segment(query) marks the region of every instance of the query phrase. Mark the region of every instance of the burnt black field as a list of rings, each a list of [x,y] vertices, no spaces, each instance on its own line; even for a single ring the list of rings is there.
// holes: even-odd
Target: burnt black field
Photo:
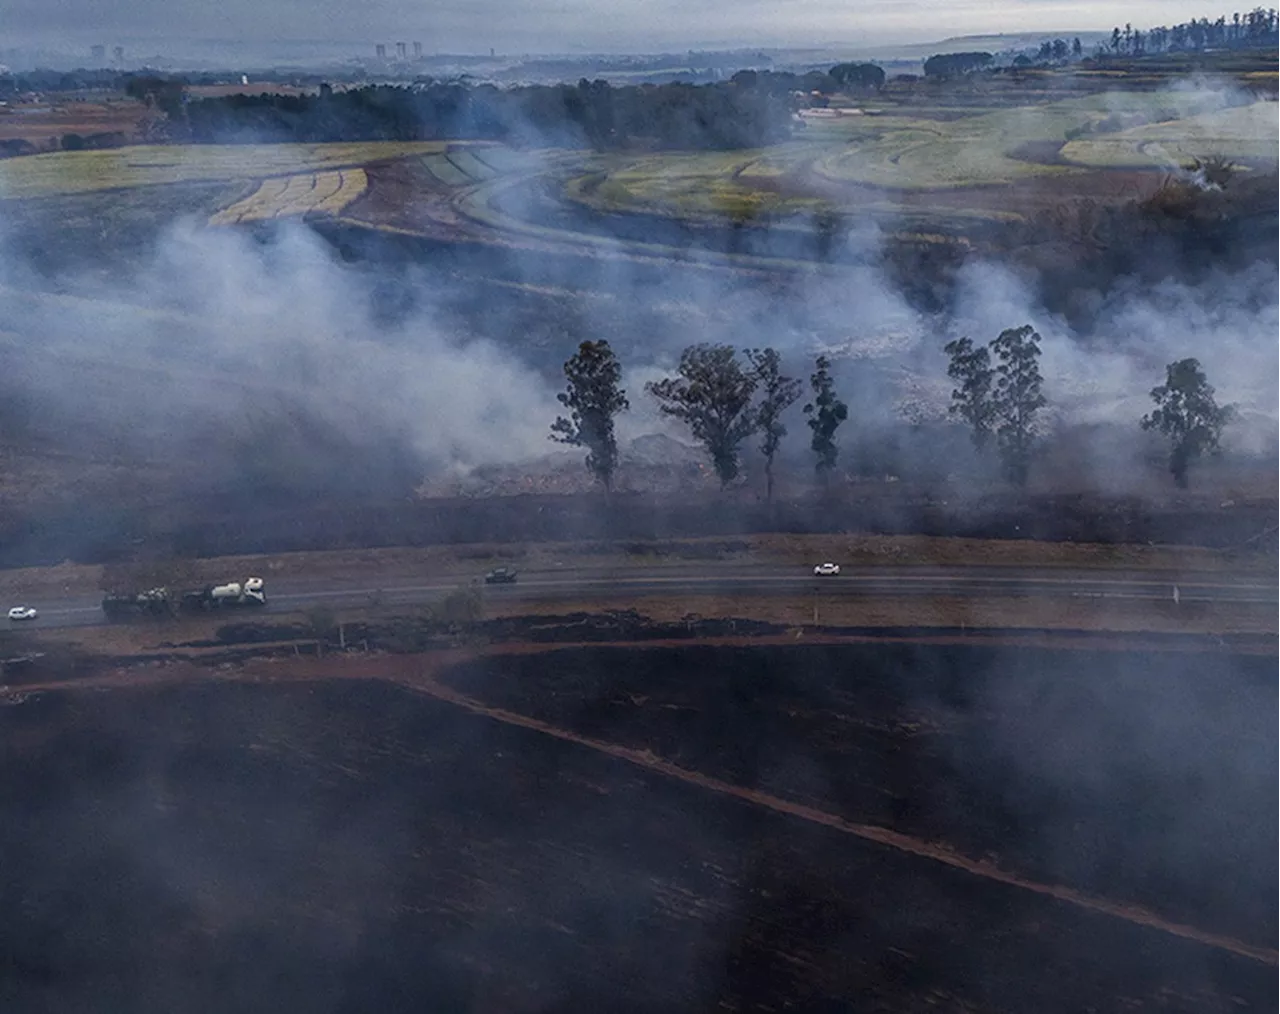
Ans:
[[[1275,966],[969,874],[651,771],[594,749],[482,716],[398,686],[352,679],[287,684],[219,684],[37,695],[0,710],[0,1006],[4,1011],[702,1011],[706,1010],[1267,1011],[1277,1008]],[[592,738],[638,748],[721,780],[936,842],[1039,881],[1059,883],[1264,948],[1276,941],[1277,708],[1274,659],[1183,653],[1139,654],[869,645],[865,647],[574,649],[487,661],[449,671],[444,681],[476,699]]]

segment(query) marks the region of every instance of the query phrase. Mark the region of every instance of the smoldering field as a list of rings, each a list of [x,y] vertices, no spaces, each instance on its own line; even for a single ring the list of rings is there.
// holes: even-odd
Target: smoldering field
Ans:
[[[785,270],[721,251],[736,242],[760,256],[793,257],[820,225],[803,214],[741,230],[659,214],[592,213],[555,189],[562,157],[523,153],[528,179],[499,177],[502,218],[534,225],[551,213],[562,227],[527,236],[513,225],[450,232],[451,240],[394,238],[372,220],[269,225],[253,231],[205,227],[211,202],[232,200],[233,180],[194,182],[58,195],[52,173],[40,198],[0,201],[0,514],[9,564],[85,558],[83,533],[103,532],[95,559],[141,539],[163,544],[178,518],[197,528],[271,509],[301,513],[321,505],[402,504],[416,497],[591,489],[579,454],[548,442],[562,366],[581,340],[607,338],[619,354],[632,407],[619,418],[622,490],[715,493],[711,480],[690,483],[700,454],[641,437],[690,438],[658,413],[643,384],[672,370],[682,348],[701,341],[780,350],[788,373],[807,380],[816,354],[829,354],[851,419],[839,432],[842,471],[864,489],[893,477],[906,498],[964,501],[1006,489],[949,416],[944,343],[963,334],[985,343],[1005,329],[1031,323],[1044,338],[1043,452],[1032,467],[1032,493],[1170,500],[1162,443],[1137,427],[1168,362],[1198,356],[1222,401],[1239,407],[1221,459],[1192,473],[1205,505],[1270,498],[1275,485],[1278,303],[1274,164],[1257,163],[1216,194],[1187,178],[1159,204],[1158,174],[1120,173],[1139,200],[1116,200],[1107,171],[938,190],[940,202],[973,211],[1014,203],[1026,215],[1018,227],[977,226],[972,243],[905,243],[879,191],[873,216],[849,193],[844,227],[811,262]],[[789,414],[780,467],[782,496],[800,501],[815,488],[807,429],[797,407]],[[393,218],[452,205],[455,190],[378,189],[378,168],[369,199]],[[1197,83],[1190,97],[1214,109],[1251,99],[1223,85]],[[744,449],[745,502],[758,496],[763,464],[753,438]],[[1009,136],[1049,129],[1047,107]],[[1178,109],[1186,98],[1176,89],[1148,104]],[[966,143],[980,147],[1014,142],[981,133]],[[175,157],[198,162],[201,146],[183,146]],[[851,142],[840,149],[846,164],[864,149]]]
[[[193,683],[36,695],[1,711],[0,993],[8,1009],[409,1011],[542,1010],[876,1009],[1274,1011],[1275,966],[1248,950],[1275,945],[1277,795],[1274,663],[1224,655],[1054,652],[1028,649],[861,646],[792,648],[571,649],[478,662],[438,674],[439,683],[469,702],[368,679],[350,659],[315,665],[311,681]],[[1059,885],[1118,906],[1106,914],[845,832],[815,814],[881,828],[987,863],[1031,883]],[[809,816],[780,813],[778,801],[806,806]],[[1164,922],[1193,927],[1191,939],[1167,931]]]
[[[1038,304],[1035,287],[1006,264],[977,260],[958,270],[945,311],[924,311],[895,289],[875,262],[876,236],[864,236],[866,263],[835,274],[766,279],[727,272],[609,263],[584,285],[581,273],[548,280],[548,265],[531,253],[494,254],[507,281],[500,285],[453,271],[446,253],[420,263],[346,262],[305,227],[286,226],[258,236],[181,224],[169,229],[124,279],[81,272],[36,277],[11,258],[4,268],[5,436],[11,451],[41,448],[129,466],[154,501],[174,493],[364,497],[408,494],[422,479],[544,459],[556,449],[545,438],[557,410],[558,367],[582,339],[607,337],[621,354],[632,407],[619,421],[622,443],[653,432],[689,439],[658,416],[642,385],[672,367],[682,347],[702,340],[781,349],[792,374],[806,378],[816,352],[831,353],[852,420],[841,433],[846,463],[867,474],[955,482],[969,475],[989,479],[945,416],[949,388],[941,344],[960,334],[986,341],[1004,328],[1032,322],[1044,337],[1047,441],[1087,446],[1070,491],[1159,493],[1165,486],[1159,444],[1136,428],[1168,361],[1199,356],[1220,396],[1241,410],[1226,439],[1229,459],[1246,467],[1275,455],[1277,290],[1273,263],[1213,273],[1197,281],[1123,285],[1099,297],[1094,324],[1082,333]],[[783,453],[800,475],[808,468],[805,427],[797,411]],[[947,476],[928,463],[940,440],[949,446]],[[747,451],[747,475],[760,471],[754,452]],[[526,267],[538,284],[518,281]]]

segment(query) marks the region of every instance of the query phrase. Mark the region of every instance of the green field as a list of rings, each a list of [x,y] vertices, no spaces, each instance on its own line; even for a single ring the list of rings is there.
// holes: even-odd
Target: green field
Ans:
[[[920,190],[999,185],[1030,179],[1077,176],[1088,167],[1118,165],[1159,165],[1159,160],[1142,155],[1142,143],[1182,139],[1172,150],[1183,160],[1204,153],[1206,145],[1239,157],[1275,157],[1276,139],[1274,103],[1222,110],[1220,96],[1209,93],[1143,93],[1113,92],[1035,106],[969,110],[897,109],[882,115],[853,115],[811,122],[799,141],[762,152],[671,154],[634,160],[616,159],[603,169],[604,177],[578,179],[569,187],[569,196],[601,210],[669,211],[674,214],[708,214],[753,205],[763,210],[800,210],[813,202],[793,189],[786,197],[779,196],[779,186],[807,172],[830,183],[863,185],[892,190]],[[1065,146],[1060,160],[1043,157],[1054,145]],[[1143,125],[1117,133],[1101,133],[1132,122]]]
[[[571,179],[566,185],[566,197],[586,207],[605,212],[626,210],[682,217],[755,217],[765,214],[777,215],[816,209],[823,203],[818,197],[780,193],[766,188],[770,181],[782,179],[821,150],[806,144],[790,144],[767,150],[697,153],[669,153],[636,160],[620,157],[594,159],[587,174]]]
[[[1265,102],[1211,112],[1171,122],[1149,124],[1110,134],[1072,141],[1063,147],[1063,157],[1083,165],[1109,167],[1185,165],[1192,160],[1214,154],[1245,161],[1275,160],[1280,140],[1276,102]]]
[[[0,162],[0,196],[12,219],[39,217],[105,245],[118,222],[144,236],[147,220],[192,215],[219,226],[314,214],[369,216],[368,226],[413,231],[415,214],[438,214],[454,228],[459,217],[488,235],[630,251],[643,257],[669,255],[672,248],[646,241],[645,222],[687,220],[692,225],[769,222],[781,230],[811,230],[814,217],[833,210],[852,223],[861,219],[910,238],[976,237],[978,228],[1024,216],[1073,193],[1108,193],[1107,170],[1160,169],[1216,154],[1255,165],[1276,161],[1277,109],[1273,101],[1233,106],[1224,90],[1107,91],[1032,104],[1009,104],[1004,81],[1001,99],[970,90],[924,95],[915,104],[888,94],[876,109],[810,120],[790,141],[765,149],[635,154],[513,150],[496,144],[459,142],[144,146],[21,157]],[[618,215],[641,215],[616,239]],[[1039,181],[1048,186],[1007,190],[1010,185]],[[519,186],[538,200],[521,201]]]

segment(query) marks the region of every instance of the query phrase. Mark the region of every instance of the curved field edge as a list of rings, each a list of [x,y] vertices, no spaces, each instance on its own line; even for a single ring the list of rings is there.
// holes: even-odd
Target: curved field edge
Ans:
[[[0,161],[0,199],[23,199],[196,181],[250,180],[346,168],[359,168],[373,161],[445,152],[454,141],[306,144],[138,146],[83,152],[55,152]]]
[[[590,251],[599,255],[608,255],[658,258],[705,265],[747,269],[803,271],[828,273],[842,271],[841,267],[814,260],[752,254],[718,252],[714,250],[624,239],[584,229],[548,226],[517,216],[500,205],[513,196],[519,187],[538,186],[539,176],[504,177],[466,190],[459,194],[454,203],[459,212],[475,222],[499,233],[507,233]],[[923,245],[969,245],[964,237],[922,232],[905,232],[898,237],[901,241]],[[804,232],[793,225],[789,231]],[[644,213],[634,213],[639,219]]]
[[[1229,108],[1175,121],[1143,125],[1114,133],[1071,140],[1062,147],[1062,157],[1080,165],[1103,168],[1130,167],[1182,167],[1194,159],[1215,155],[1247,161],[1276,161],[1280,140],[1280,122],[1275,101],[1260,101],[1247,106]]]
[[[240,224],[284,217],[317,214],[338,215],[368,189],[368,178],[364,169],[355,168],[267,179],[251,195],[210,217],[209,224],[214,226]]]
[[[707,181],[700,191],[692,183],[684,193],[663,195],[641,189],[634,193],[622,175],[599,169],[572,176],[564,182],[564,200],[596,214],[648,216],[666,221],[695,223],[722,227],[738,219],[768,225],[772,228],[812,231],[817,216],[832,213],[847,222],[870,221],[895,232],[917,237],[952,231],[962,234],[973,225],[1022,221],[1025,216],[1019,212],[991,207],[962,207],[913,201],[908,205],[901,203],[902,189],[856,185],[857,191],[842,192],[843,184],[836,184],[825,193],[806,193],[804,181],[792,181],[785,170],[774,174],[751,174],[752,163],[731,179]],[[939,188],[939,192],[953,196],[958,188]],[[788,192],[789,183],[797,188]]]

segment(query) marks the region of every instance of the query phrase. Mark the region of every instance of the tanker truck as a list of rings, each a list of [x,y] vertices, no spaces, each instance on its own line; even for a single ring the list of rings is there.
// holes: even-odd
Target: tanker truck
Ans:
[[[186,591],[175,597],[167,588],[159,587],[129,595],[108,594],[102,601],[102,608],[109,620],[136,615],[172,615],[178,612],[188,613],[228,608],[256,607],[265,606],[267,602],[263,578],[251,577],[242,582],[233,582]]]
[[[256,577],[249,577],[243,583],[234,582],[218,585],[211,585],[199,590],[185,592],[182,597],[180,608],[185,612],[205,611],[226,608],[261,607],[267,604],[263,579]]]
[[[107,594],[102,601],[102,608],[107,617],[111,619],[134,615],[163,615],[172,613],[172,600],[167,588],[158,587],[132,594]]]

